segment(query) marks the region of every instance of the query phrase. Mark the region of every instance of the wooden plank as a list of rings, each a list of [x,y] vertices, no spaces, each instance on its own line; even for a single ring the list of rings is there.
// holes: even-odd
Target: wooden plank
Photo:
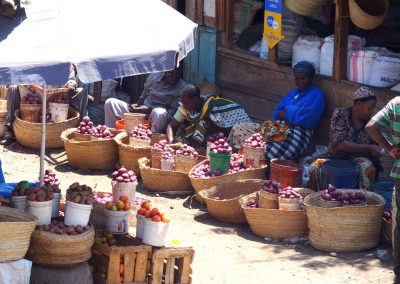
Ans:
[[[134,280],[134,276],[136,257],[136,253],[125,253],[124,258],[124,282],[131,282]]]
[[[108,281],[106,282],[109,284],[120,284],[121,282],[119,270],[120,264],[120,254],[115,252],[112,252],[110,255],[110,259],[107,276]]]
[[[175,9],[177,9],[178,5],[178,0],[161,0],[166,3]]]
[[[134,281],[145,281],[147,276],[147,266],[148,262],[147,262],[149,255],[149,253],[147,252],[138,252],[136,258],[136,265],[135,272]]]
[[[216,72],[217,50],[217,31],[214,29],[201,27],[199,30],[199,48],[198,53],[199,51],[198,57],[199,55],[198,64],[198,77],[196,81],[199,83],[204,79],[207,79],[210,83],[215,84],[216,80]]]
[[[335,7],[335,29],[334,50],[333,73],[333,78],[335,82],[339,82],[346,78],[347,72],[347,60],[348,38],[349,16],[349,6],[347,0],[337,0]]]
[[[219,2],[215,0],[203,0],[204,4],[203,3],[204,8],[204,12],[203,21],[205,26],[208,27],[213,28],[217,28],[217,19],[216,14],[217,16],[216,7],[217,6],[216,2]],[[218,1],[220,2],[222,2],[222,1]]]
[[[175,260],[174,258],[170,258],[166,260],[165,278],[165,284],[173,284],[175,283],[174,280]]]
[[[190,266],[192,262],[192,256],[186,256],[182,258],[181,257],[178,267],[179,283],[184,284],[189,284],[191,279],[190,274],[191,270]]]
[[[185,16],[194,22],[196,22],[196,0],[186,0],[185,5]]]
[[[151,276],[150,284],[160,284],[162,283],[162,279],[164,266],[164,259],[154,259],[153,257],[152,261],[152,265]]]
[[[203,25],[204,21],[203,17],[204,13],[204,0],[196,0],[196,23],[200,25]]]
[[[278,50],[277,46],[278,48],[277,44],[273,49],[269,48],[268,53],[268,60],[272,62],[277,62],[278,60]]]
[[[93,86],[93,92],[94,102],[92,103],[96,104],[96,105],[101,103],[102,86],[102,82],[101,81],[99,82],[95,82]]]
[[[225,25],[224,23],[225,28],[224,31],[221,36],[221,46],[228,48],[231,48],[233,45],[233,8],[234,0],[230,0],[222,1],[220,2],[224,2],[224,6],[222,7],[224,11],[225,15]]]
[[[226,16],[225,1],[220,1],[216,0],[216,2],[217,26],[218,30],[223,32],[226,31]]]
[[[153,259],[157,259],[174,258],[178,258],[186,256],[190,256],[194,254],[194,250],[191,248],[163,248],[159,249],[154,249],[153,252]]]

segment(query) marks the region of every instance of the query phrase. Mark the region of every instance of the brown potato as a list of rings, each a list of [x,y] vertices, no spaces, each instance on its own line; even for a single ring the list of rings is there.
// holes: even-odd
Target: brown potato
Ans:
[[[27,199],[31,201],[35,201],[37,197],[37,194],[32,192],[27,196]]]

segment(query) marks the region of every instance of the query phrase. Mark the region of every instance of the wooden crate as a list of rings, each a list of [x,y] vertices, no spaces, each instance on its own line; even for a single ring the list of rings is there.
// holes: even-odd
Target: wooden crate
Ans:
[[[152,247],[148,245],[144,245],[138,240],[129,235],[114,235],[117,243],[117,246],[109,246],[96,242],[95,243],[92,249],[93,257],[91,262],[97,269],[106,273],[106,280],[99,279],[97,274],[94,274],[95,283],[117,284],[126,283],[147,283],[151,257]],[[124,273],[122,280],[120,276],[120,262],[123,258],[124,266]]]
[[[192,280],[191,275],[192,273],[191,266],[194,256],[194,250],[191,248],[153,248],[153,251],[151,261],[151,268],[149,280],[149,284],[173,284],[177,283],[182,284],[189,284]]]

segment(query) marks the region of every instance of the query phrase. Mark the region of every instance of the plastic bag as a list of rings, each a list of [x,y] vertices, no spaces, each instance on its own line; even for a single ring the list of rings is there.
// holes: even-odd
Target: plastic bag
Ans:
[[[308,168],[312,159],[327,153],[327,147],[322,145],[317,145],[315,151],[312,155],[300,158],[299,160],[299,164],[303,167],[303,174],[302,183],[302,187],[307,187],[309,179],[308,172]]]
[[[0,263],[0,284],[14,284],[16,283],[21,284],[30,284],[30,279],[32,266],[32,262],[24,259],[22,259],[17,261],[4,263]]]

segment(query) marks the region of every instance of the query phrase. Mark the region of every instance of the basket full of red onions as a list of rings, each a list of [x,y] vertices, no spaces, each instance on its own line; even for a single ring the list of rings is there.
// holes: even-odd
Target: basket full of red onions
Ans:
[[[216,141],[211,145],[209,153],[210,167],[212,173],[216,171],[222,172],[220,174],[224,174],[228,172],[230,167],[230,162],[232,154],[232,149],[229,145],[227,141],[221,138]]]

